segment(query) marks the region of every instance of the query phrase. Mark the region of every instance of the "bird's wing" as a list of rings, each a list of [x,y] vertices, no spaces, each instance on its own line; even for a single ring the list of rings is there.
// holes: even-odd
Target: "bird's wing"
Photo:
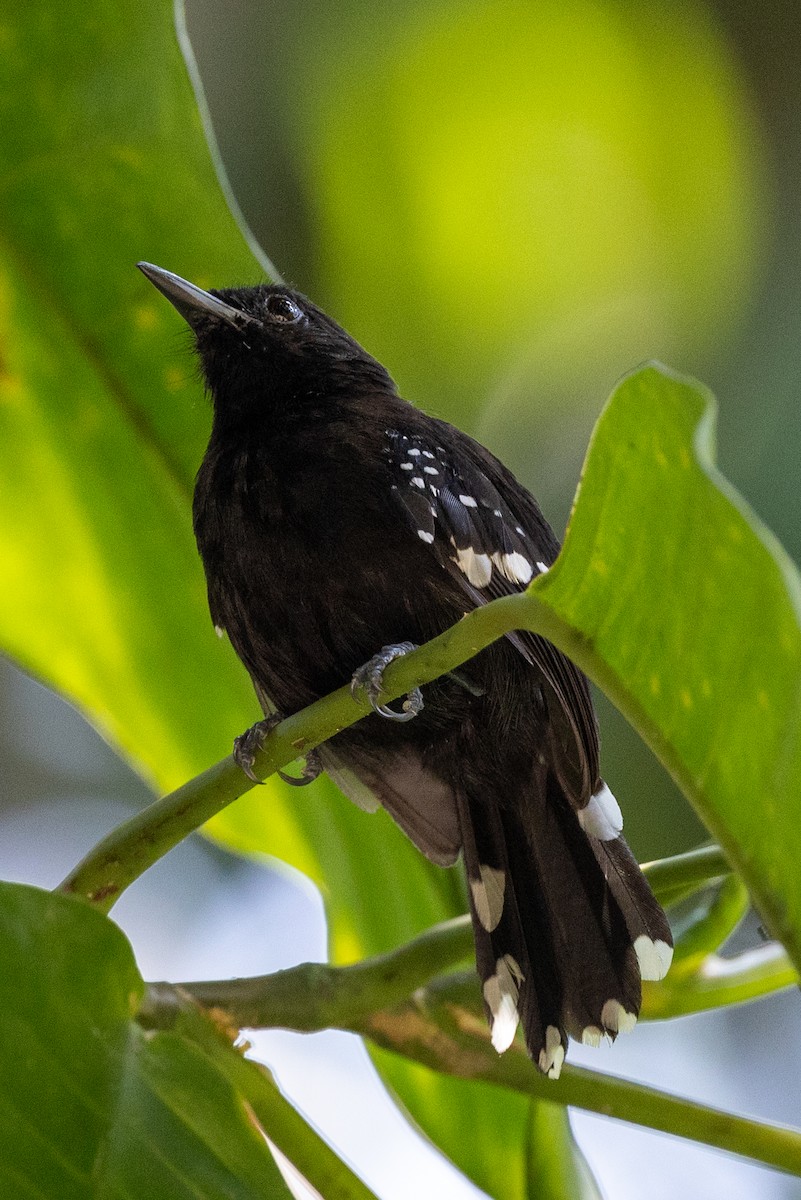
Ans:
[[[463,588],[466,596],[477,606],[497,597],[523,591],[535,576],[547,570],[558,554],[558,544],[532,497],[487,450],[450,427],[442,425],[442,440],[436,440],[437,423],[433,423],[434,436],[390,430],[387,434],[387,454],[393,474],[393,493],[412,530]],[[600,786],[598,731],[586,677],[548,641],[534,634],[518,631],[507,635],[519,651],[545,677],[553,767],[574,808],[583,809]]]

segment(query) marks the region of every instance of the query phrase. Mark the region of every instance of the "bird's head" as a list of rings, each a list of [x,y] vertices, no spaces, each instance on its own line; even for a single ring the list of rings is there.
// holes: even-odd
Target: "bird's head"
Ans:
[[[143,262],[137,266],[187,322],[194,334],[203,374],[219,417],[248,418],[274,411],[276,406],[291,406],[297,411],[311,405],[335,404],[342,396],[395,389],[388,373],[346,331],[307,298],[287,286],[262,285],[206,291],[162,268]]]

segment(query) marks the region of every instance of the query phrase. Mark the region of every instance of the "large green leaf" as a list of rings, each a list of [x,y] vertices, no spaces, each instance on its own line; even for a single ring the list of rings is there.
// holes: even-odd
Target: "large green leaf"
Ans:
[[[215,179],[187,70],[175,39],[170,6],[163,0],[128,12],[101,2],[69,10],[37,2],[4,15],[0,89],[0,434],[5,460],[0,498],[0,644],[26,667],[73,698],[161,786],[179,781],[225,751],[231,732],[254,710],[244,675],[208,630],[201,569],[190,536],[189,497],[209,418],[199,396],[187,348],[175,338],[176,324],[133,266],[141,257],[163,262],[201,279],[259,274]],[[210,679],[214,681],[214,704],[206,703]]]
[[[651,744],[674,775],[747,884],[763,916],[799,967],[801,963],[801,828],[798,821],[798,797],[801,792],[801,578],[784,551],[714,466],[714,401],[702,387],[654,366],[635,372],[618,387],[596,426],[563,550],[555,567],[531,589],[568,629],[568,647]]]
[[[143,989],[127,940],[114,925],[81,902],[18,885],[0,884],[0,1087],[0,1191],[5,1197],[57,1197],[61,1200],[121,1200],[125,1197],[249,1200],[290,1196],[263,1138],[225,1074],[188,1040],[172,1032],[146,1036],[132,1020]]]

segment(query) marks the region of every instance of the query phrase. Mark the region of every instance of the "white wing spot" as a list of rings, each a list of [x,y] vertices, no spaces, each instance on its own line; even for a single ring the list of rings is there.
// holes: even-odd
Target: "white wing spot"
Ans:
[[[422,489],[426,488],[425,487],[425,482],[423,478],[419,476],[413,476],[411,480],[412,484]]]
[[[545,1037],[545,1045],[539,1054],[538,1064],[541,1070],[551,1079],[558,1079],[564,1062],[565,1054],[560,1032],[555,1026],[549,1025],[546,1030]]]
[[[417,532],[420,539],[427,544],[432,544],[434,540],[434,534],[425,530],[418,530]]]
[[[526,558],[520,553],[514,552],[510,554],[493,554],[493,561],[505,577],[511,581],[526,584],[530,581],[533,573],[533,568]]]
[[[604,1004],[601,1014],[601,1021],[606,1030],[617,1033],[627,1033],[634,1029],[637,1019],[636,1014],[627,1011],[617,999],[609,999]]]
[[[216,634],[218,638],[222,638],[225,634],[225,630],[223,626],[215,624],[214,629]]]
[[[421,452],[420,448],[410,448],[408,451],[408,455],[411,457],[416,457],[420,456]]]
[[[496,973],[484,981],[483,994],[491,1014],[491,1039],[494,1047],[498,1053],[503,1053],[512,1043],[519,1020],[517,1005],[519,994],[519,985],[523,982],[524,977],[517,962],[512,955],[506,954],[496,961]]]
[[[480,879],[470,879],[469,881],[476,913],[483,928],[488,932],[492,932],[500,922],[503,911],[506,876],[503,870],[479,864]]]
[[[476,499],[469,495],[460,494],[458,498],[465,507],[472,508],[476,508],[478,507]]]
[[[605,783],[596,791],[585,808],[577,810],[578,819],[582,829],[589,836],[602,841],[611,841],[619,836],[623,827],[622,813],[614,796]]]
[[[424,473],[431,475],[435,475],[439,474],[438,468],[431,466],[426,465],[423,468]]]
[[[658,981],[664,978],[668,971],[672,961],[673,949],[668,943],[661,939],[653,940],[645,934],[641,934],[634,940],[634,948],[640,970],[642,980],[653,981]]]
[[[411,462],[405,462],[400,464],[400,468],[406,471],[410,471],[414,469],[414,464]]]
[[[542,561],[539,560],[535,563],[540,573],[543,574],[547,573],[549,570],[549,566]]]
[[[432,452],[428,450],[424,450],[423,452],[423,456],[430,459],[434,459],[436,457],[435,456]]]
[[[481,588],[486,587],[490,582],[492,575],[492,564],[490,558],[485,554],[476,554],[470,547],[463,549],[457,549],[457,564],[472,585]]]

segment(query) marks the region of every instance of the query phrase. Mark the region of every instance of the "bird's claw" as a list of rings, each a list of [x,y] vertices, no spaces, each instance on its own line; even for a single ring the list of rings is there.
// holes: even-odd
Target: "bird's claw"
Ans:
[[[410,721],[421,712],[424,707],[422,693],[418,687],[410,691],[403,702],[402,711],[393,710],[387,705],[380,703],[384,671],[391,662],[416,649],[416,645],[410,642],[405,642],[386,646],[365,664],[354,672],[351,683],[351,693],[356,698],[359,692],[364,692],[374,712],[387,719],[402,722]]]
[[[253,771],[256,755],[262,748],[267,737],[284,718],[281,713],[273,713],[256,723],[234,740],[233,757],[236,763],[253,783],[260,784],[265,782],[257,778]],[[305,757],[303,772],[297,777],[288,775],[280,770],[276,772],[282,780],[293,786],[304,786],[314,781],[323,770],[322,763],[316,750],[311,750]]]
[[[280,770],[276,772],[282,780],[289,785],[296,787],[302,787],[314,782],[323,771],[323,764],[316,749],[312,749],[305,755],[303,768],[299,776],[291,776]]]

